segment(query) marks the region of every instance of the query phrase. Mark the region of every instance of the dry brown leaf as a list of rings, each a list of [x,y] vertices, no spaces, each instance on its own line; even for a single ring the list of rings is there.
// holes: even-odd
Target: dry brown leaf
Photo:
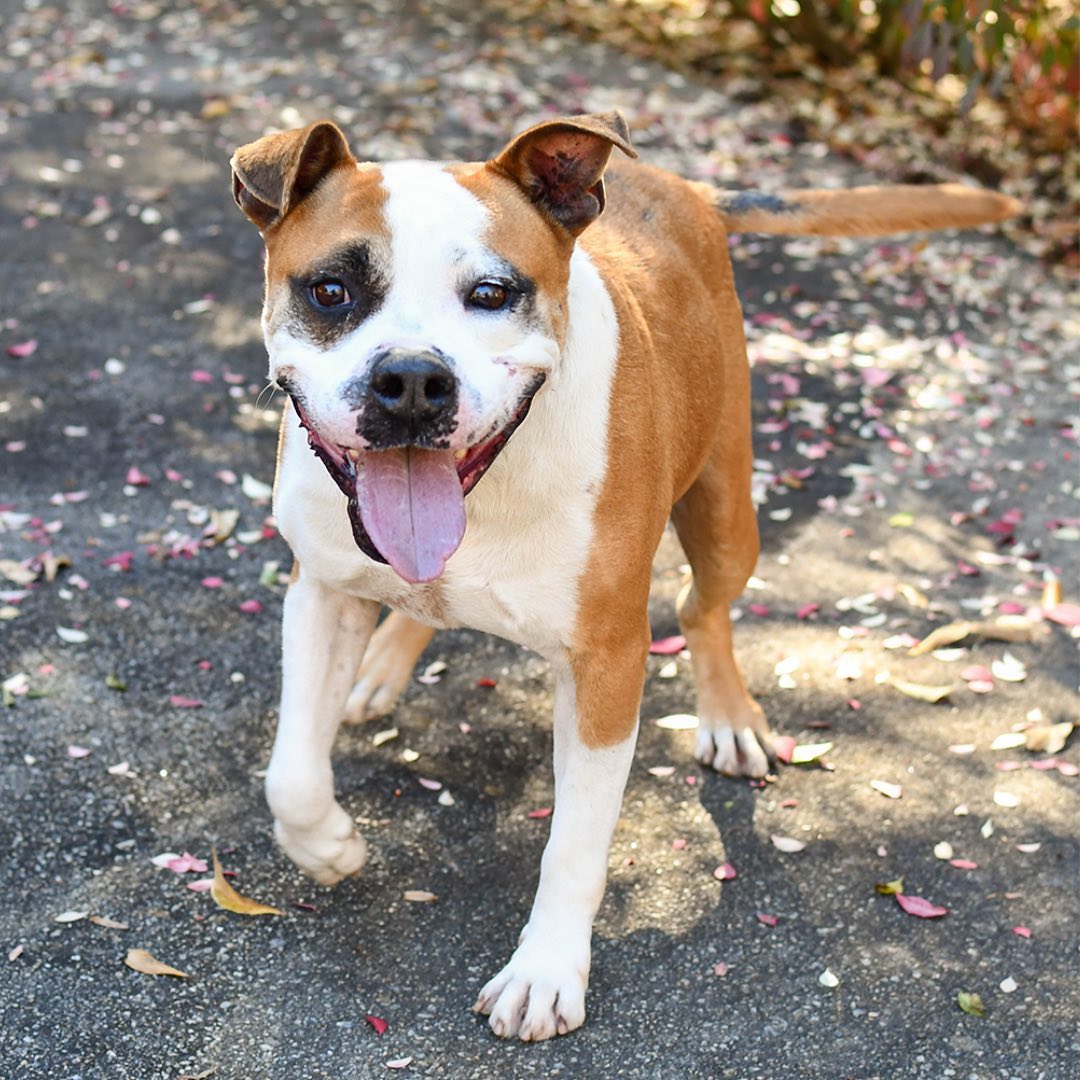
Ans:
[[[54,581],[59,573],[60,569],[72,566],[72,560],[67,556],[62,554],[58,555],[49,553],[42,557],[42,569],[46,581],[50,583]]]
[[[210,516],[210,525],[207,531],[207,539],[214,545],[222,543],[234,532],[239,519],[239,511],[235,509],[228,509],[224,510],[212,510]]]
[[[214,876],[210,891],[211,897],[220,908],[247,916],[266,915],[280,915],[285,914],[280,910],[239,894],[225,878],[215,848],[212,848],[212,855]]]
[[[1056,754],[1063,749],[1074,727],[1073,722],[1062,722],[1057,724],[1041,724],[1028,729],[1024,734],[1024,744],[1028,750],[1041,753]]]
[[[889,675],[883,681],[907,696],[929,703],[937,703],[950,695],[954,688],[953,684],[946,685],[927,685],[912,682]]]
[[[1050,575],[1045,580],[1040,605],[1044,610],[1053,608],[1062,603],[1063,599],[1060,579]]]
[[[96,915],[89,915],[89,922],[102,927],[110,929],[123,930],[129,930],[130,926],[128,924],[111,919],[107,917]]]
[[[130,948],[127,953],[124,963],[130,968],[138,972],[155,976],[169,976],[181,978],[190,978],[188,974],[163,963],[155,958],[149,951],[138,948]]]
[[[923,655],[936,649],[956,643],[969,636],[979,636],[990,639],[1012,642],[1026,642],[1032,640],[1035,632],[1035,624],[1022,616],[1003,616],[995,620],[975,622],[967,621],[957,621],[936,629],[909,650],[908,655],[913,656]]]

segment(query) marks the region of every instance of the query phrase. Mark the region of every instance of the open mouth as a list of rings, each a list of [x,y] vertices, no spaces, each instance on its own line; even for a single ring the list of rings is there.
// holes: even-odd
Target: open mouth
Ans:
[[[356,545],[371,559],[391,566],[404,580],[415,583],[436,579],[460,544],[465,528],[464,497],[476,486],[528,413],[533,397],[543,382],[541,377],[524,397],[507,424],[466,450],[432,449],[411,445],[384,450],[359,451],[326,442],[310,422],[300,396],[290,387],[286,387],[312,449],[346,497],[350,523]]]

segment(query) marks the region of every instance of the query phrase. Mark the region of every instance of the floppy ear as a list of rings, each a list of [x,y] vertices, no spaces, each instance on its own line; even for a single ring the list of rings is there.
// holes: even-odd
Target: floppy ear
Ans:
[[[330,121],[318,121],[305,128],[266,136],[237,150],[231,161],[234,198],[241,210],[262,230],[282,219],[334,169],[345,166],[355,166],[356,162],[341,131]]]
[[[538,124],[514,138],[488,166],[515,182],[528,197],[571,234],[577,236],[600,215],[605,203],[603,176],[614,146],[633,158],[638,156],[631,145],[628,126],[619,112],[556,119]]]

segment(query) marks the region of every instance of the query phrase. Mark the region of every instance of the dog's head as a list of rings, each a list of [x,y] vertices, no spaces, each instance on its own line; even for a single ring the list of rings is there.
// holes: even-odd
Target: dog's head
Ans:
[[[234,198],[262,233],[266,247],[266,290],[263,322],[272,379],[289,393],[312,447],[347,497],[354,538],[363,551],[414,582],[437,578],[465,532],[464,500],[524,418],[535,393],[557,370],[567,322],[567,286],[574,239],[603,211],[603,175],[614,146],[633,156],[625,121],[614,113],[550,120],[521,133],[487,164],[410,162],[381,165],[357,162],[340,130],[329,121],[267,137],[239,149],[232,159]]]

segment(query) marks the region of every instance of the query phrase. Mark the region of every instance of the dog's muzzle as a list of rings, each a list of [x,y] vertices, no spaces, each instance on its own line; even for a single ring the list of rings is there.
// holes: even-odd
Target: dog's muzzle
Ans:
[[[458,401],[458,381],[445,357],[436,350],[416,351],[395,347],[386,350],[374,359],[366,380],[346,393],[347,400],[360,408],[357,432],[374,451],[411,446],[426,448],[444,447],[455,427]]]

